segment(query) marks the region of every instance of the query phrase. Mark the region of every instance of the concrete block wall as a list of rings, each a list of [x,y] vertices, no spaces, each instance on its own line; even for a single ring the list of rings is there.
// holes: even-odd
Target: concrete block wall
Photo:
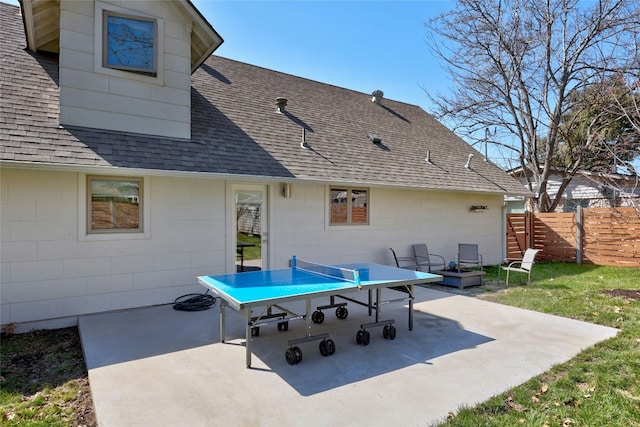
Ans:
[[[78,213],[84,179],[75,173],[2,168],[1,173],[2,197],[0,201],[1,235],[1,293],[0,324],[66,317],[111,310],[167,303],[186,293],[203,291],[194,278],[201,274],[223,273],[225,269],[225,181],[150,177],[145,191],[151,194],[143,208],[151,211],[147,237],[126,234],[91,236],[80,236],[86,218]]]

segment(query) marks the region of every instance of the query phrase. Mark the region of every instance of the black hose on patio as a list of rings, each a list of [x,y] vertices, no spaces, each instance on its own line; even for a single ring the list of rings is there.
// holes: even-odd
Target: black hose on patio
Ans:
[[[204,294],[196,294],[198,293],[187,294],[177,298],[174,302],[173,308],[176,310],[187,311],[201,311],[206,310],[214,306],[216,302],[216,298],[208,294],[209,290]]]

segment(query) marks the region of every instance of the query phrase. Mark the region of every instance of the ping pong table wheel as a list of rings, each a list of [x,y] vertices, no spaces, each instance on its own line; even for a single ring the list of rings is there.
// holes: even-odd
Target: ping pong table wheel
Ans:
[[[396,328],[392,325],[385,325],[383,328],[383,337],[386,339],[394,340],[396,335]]]
[[[292,348],[290,348],[286,350],[285,355],[286,360],[288,364],[293,365],[294,365],[297,363],[297,359],[295,353]]]
[[[396,328],[392,325],[390,325],[389,328],[389,338],[390,340],[394,340],[396,336]]]
[[[277,325],[278,332],[279,331],[287,331],[289,326],[288,321],[284,322],[279,322]]]
[[[370,340],[370,334],[368,331],[364,330],[359,330],[356,335],[356,340],[357,344],[366,346],[369,344]]]
[[[320,352],[324,357],[334,354],[336,349],[335,344],[332,339],[325,339],[320,342],[319,347]]]
[[[323,323],[325,317],[323,312],[321,311],[314,311],[312,314],[312,321],[315,323],[319,324]]]
[[[330,339],[327,339],[327,346],[329,351],[329,355],[333,355],[335,353],[336,349],[336,347],[334,341]]]
[[[293,365],[300,363],[302,359],[302,352],[300,348],[296,346],[286,349],[285,356],[288,364]]]
[[[336,317],[339,319],[343,320],[347,318],[348,316],[348,310],[343,306],[341,306],[336,309]]]
[[[369,345],[370,341],[370,334],[369,332],[365,330],[363,333],[363,340],[362,344],[365,346]]]
[[[251,336],[259,336],[260,332],[260,328],[258,327],[252,327],[251,330]]]

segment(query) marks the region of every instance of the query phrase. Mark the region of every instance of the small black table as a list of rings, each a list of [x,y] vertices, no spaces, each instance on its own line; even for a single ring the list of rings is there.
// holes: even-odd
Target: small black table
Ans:
[[[255,247],[256,245],[252,243],[242,242],[237,242],[237,253],[240,257],[240,272],[244,272],[244,248],[247,247]]]

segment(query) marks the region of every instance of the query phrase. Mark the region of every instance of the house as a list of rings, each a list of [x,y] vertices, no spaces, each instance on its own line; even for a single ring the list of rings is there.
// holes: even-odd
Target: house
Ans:
[[[286,268],[292,255],[325,263],[365,261],[392,264],[389,247],[408,253],[411,243],[426,242],[432,251],[454,260],[458,242],[478,242],[486,264],[500,262],[503,251],[503,196],[527,194],[519,182],[495,166],[419,107],[388,99],[377,89],[370,95],[211,55],[223,40],[189,1],[69,1],[21,0],[21,8],[0,3],[1,58],[0,143],[2,247],[1,324],[62,326],[75,324],[78,315],[172,302],[183,294],[202,291],[196,276],[235,272],[239,204],[259,208],[262,268]],[[482,211],[471,210],[471,206],[485,206]]]
[[[638,206],[640,202],[640,177],[615,173],[592,172],[580,169],[573,177],[567,186],[555,211],[560,212],[575,212],[578,207],[586,208],[597,207],[621,207]],[[526,210],[531,211],[533,204],[530,199],[522,196],[506,197],[508,213],[522,213]],[[548,191],[551,197],[555,197],[567,173],[563,168],[553,168],[549,176]],[[527,181],[520,167],[507,171],[511,175],[520,180],[523,186],[527,187]]]

